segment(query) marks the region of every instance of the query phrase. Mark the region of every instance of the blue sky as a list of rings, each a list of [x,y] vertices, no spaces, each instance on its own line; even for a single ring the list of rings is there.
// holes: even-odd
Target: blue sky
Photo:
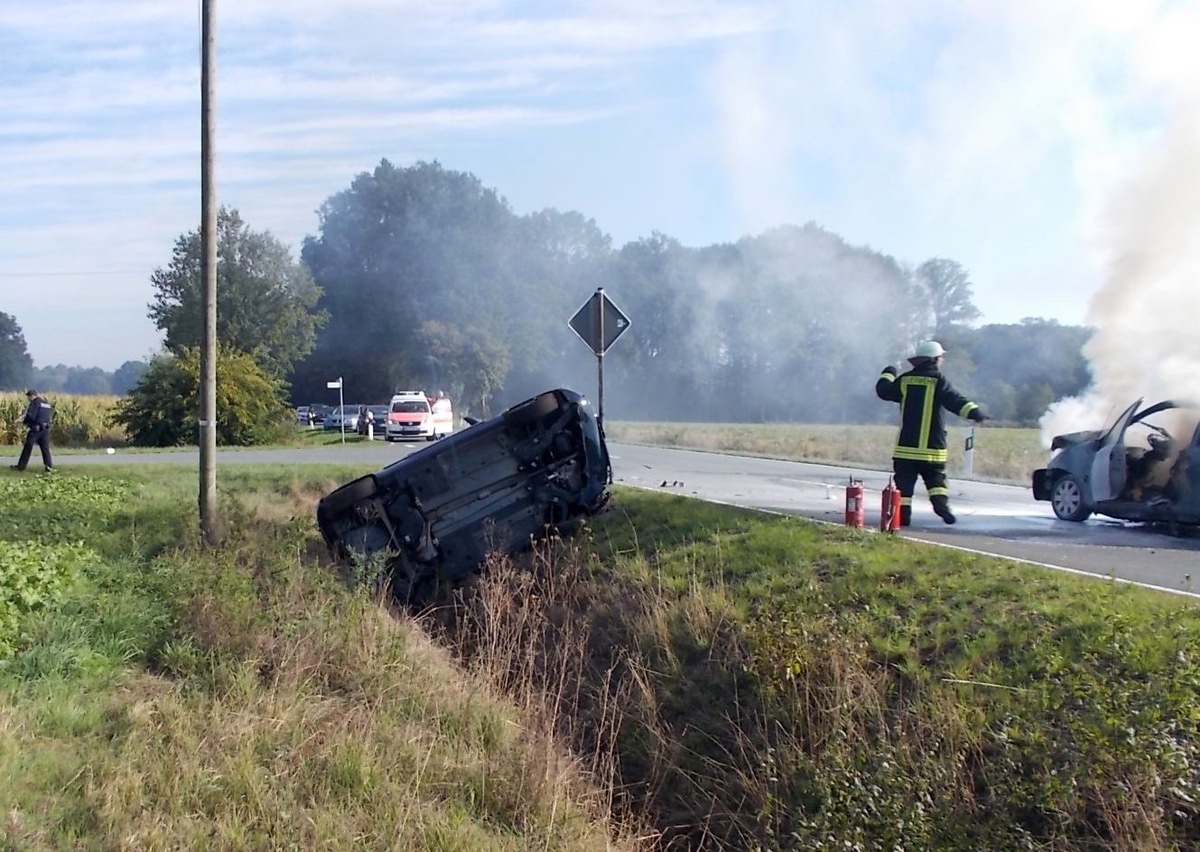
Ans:
[[[986,323],[1045,316],[1072,324],[1088,321],[1090,300],[1105,283],[1113,207],[1177,122],[1197,112],[1198,3],[1139,0],[941,0],[838,2],[799,0],[614,0],[534,2],[491,0],[217,0],[217,189],[220,203],[237,208],[254,230],[268,230],[298,253],[302,238],[316,233],[318,205],[385,157],[401,167],[423,159],[477,175],[522,214],[549,207],[581,211],[621,244],[658,230],[694,246],[734,240],[779,224],[812,222],[913,265],[938,255],[965,265]],[[146,316],[152,270],[168,263],[173,241],[199,224],[199,3],[131,0],[0,2],[0,310],[17,317],[36,365],[116,366],[154,353],[161,339]]]

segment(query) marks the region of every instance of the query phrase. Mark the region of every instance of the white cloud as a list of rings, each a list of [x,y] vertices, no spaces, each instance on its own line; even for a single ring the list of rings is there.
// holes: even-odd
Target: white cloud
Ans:
[[[1087,296],[1098,284],[1106,247],[1100,210],[1161,134],[1167,112],[1196,108],[1198,86],[1190,53],[1198,35],[1196,2],[1056,0],[820,3],[815,0],[506,2],[499,0],[432,2],[240,0],[218,8],[217,182],[221,200],[294,246],[316,227],[315,208],[385,156],[400,165],[429,158],[479,175],[523,212],[542,207],[575,208],[610,228],[619,242],[660,229],[692,245],[731,239],[780,223],[815,220],[848,238],[914,262],[936,255],[954,257],[970,269],[985,318],[1008,321],[1025,312],[1082,321]],[[147,269],[166,262],[175,236],[195,228],[199,217],[199,7],[146,0],[9,4],[0,41],[0,157],[8,167],[0,195],[0,309],[18,315],[35,361],[114,365],[137,353],[98,351],[52,330],[59,317],[26,292],[38,289],[85,306],[93,293],[74,276],[21,278],[5,273]],[[146,276],[111,276],[104,287],[134,305],[129,326],[141,328],[150,294]]]
[[[711,85],[725,143],[725,168],[744,217],[758,228],[778,220],[823,222],[849,238],[915,261],[937,255],[955,257],[971,271],[978,301],[990,320],[1012,321],[1044,306],[1074,322],[1082,321],[1087,295],[1095,289],[1104,257],[1094,226],[1114,188],[1143,160],[1176,103],[1181,82],[1197,85],[1189,46],[1195,45],[1195,4],[1059,2],[1022,2],[1008,4],[947,2],[921,3],[795,4],[787,33],[729,46]]]

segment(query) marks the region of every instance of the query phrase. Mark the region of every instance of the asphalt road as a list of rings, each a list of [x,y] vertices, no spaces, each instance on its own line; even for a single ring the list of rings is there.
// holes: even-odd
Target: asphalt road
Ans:
[[[1145,526],[1094,517],[1081,524],[1057,520],[1048,503],[1033,500],[1030,488],[956,479],[950,477],[951,504],[959,522],[948,527],[932,511],[920,483],[914,499],[913,525],[899,533],[905,537],[1098,576],[1115,578],[1178,593],[1200,594],[1200,536],[1175,537]],[[846,485],[851,477],[864,481],[867,527],[878,528],[882,491],[889,481],[887,472],[631,446],[612,445],[615,477],[628,484],[673,491],[732,504],[804,516],[839,524],[844,522]]]
[[[898,534],[909,538],[1157,588],[1200,597],[1200,535],[1175,537],[1145,526],[1094,517],[1083,523],[1057,521],[1047,503],[1034,501],[1029,488],[956,479],[951,476],[951,501],[959,523],[947,527],[932,511],[920,485],[915,498],[913,525]],[[845,486],[851,477],[862,480],[866,491],[866,527],[877,529],[882,490],[888,482],[887,472],[610,443],[615,482],[736,505],[798,515],[837,524],[843,523]],[[365,473],[426,445],[379,442],[279,450],[218,450],[218,467],[229,464],[305,464],[325,462],[362,465]],[[193,450],[157,453],[122,453],[111,455],[62,455],[60,466],[171,463],[198,465],[198,453]]]

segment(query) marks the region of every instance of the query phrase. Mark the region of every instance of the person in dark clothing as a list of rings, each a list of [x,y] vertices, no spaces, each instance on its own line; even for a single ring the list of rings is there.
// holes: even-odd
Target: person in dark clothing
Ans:
[[[36,390],[30,389],[25,392],[29,402],[23,421],[28,430],[18,462],[12,469],[25,470],[35,445],[39,446],[46,472],[54,472],[50,447],[51,406]]]
[[[947,524],[955,524],[956,518],[950,508],[945,466],[947,459],[947,439],[942,410],[982,423],[988,419],[979,406],[959,393],[940,372],[945,350],[938,341],[927,341],[920,344],[909,361],[913,369],[900,375],[894,366],[886,366],[876,384],[877,397],[900,404],[901,426],[893,454],[895,483],[901,494],[901,527],[911,524],[912,500],[918,476],[922,477],[935,513]]]

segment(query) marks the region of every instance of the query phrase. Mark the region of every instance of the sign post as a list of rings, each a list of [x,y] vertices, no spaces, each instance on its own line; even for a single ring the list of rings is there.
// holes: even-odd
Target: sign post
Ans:
[[[603,421],[603,356],[613,344],[630,326],[630,320],[605,293],[603,288],[598,288],[593,295],[583,304],[569,321],[569,327],[593,350],[598,362],[598,397],[597,418],[602,427]]]
[[[338,409],[340,416],[341,438],[341,442],[345,444],[345,413],[344,408],[343,385],[342,376],[336,380],[327,382],[327,388],[332,389],[336,388],[339,392],[339,404]]]
[[[968,427],[964,444],[963,467],[963,476],[968,478],[972,476],[973,470],[973,456],[975,440],[975,428],[973,425]]]

